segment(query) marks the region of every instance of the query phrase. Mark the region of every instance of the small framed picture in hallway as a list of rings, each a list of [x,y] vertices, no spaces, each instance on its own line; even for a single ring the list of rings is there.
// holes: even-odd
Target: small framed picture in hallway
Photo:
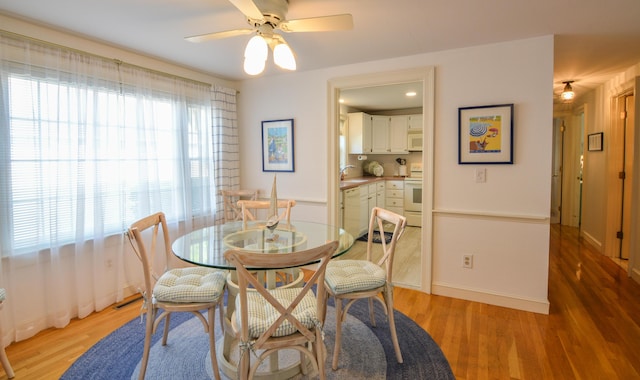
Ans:
[[[603,132],[599,132],[597,133],[593,133],[588,135],[588,151],[602,151],[603,149]]]

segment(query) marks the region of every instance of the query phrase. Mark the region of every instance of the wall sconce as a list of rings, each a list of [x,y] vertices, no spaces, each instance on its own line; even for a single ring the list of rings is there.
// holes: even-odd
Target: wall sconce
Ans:
[[[570,101],[574,98],[575,94],[573,90],[571,84],[575,81],[564,81],[565,86],[561,94],[561,99],[566,102]]]

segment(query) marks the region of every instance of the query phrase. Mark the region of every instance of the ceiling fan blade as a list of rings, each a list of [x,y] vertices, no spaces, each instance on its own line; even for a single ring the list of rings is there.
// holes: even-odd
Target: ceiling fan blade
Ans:
[[[256,5],[253,0],[228,0],[245,15],[251,19],[262,20],[264,17],[261,11]]]
[[[196,43],[212,40],[238,36],[243,35],[247,35],[255,32],[255,29],[235,29],[237,30],[232,30],[205,34],[187,37],[184,39],[188,41]]]
[[[353,28],[353,19],[351,14],[341,14],[339,15],[325,16],[301,19],[291,20],[285,21],[279,24],[278,28],[285,32],[309,32],[328,31],[349,30]]]

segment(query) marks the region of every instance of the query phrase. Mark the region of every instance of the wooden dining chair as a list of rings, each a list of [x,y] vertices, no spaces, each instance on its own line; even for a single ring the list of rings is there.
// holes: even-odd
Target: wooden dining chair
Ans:
[[[224,316],[222,304],[227,271],[203,267],[192,267],[167,269],[171,254],[171,248],[165,213],[159,212],[134,222],[126,232],[134,251],[142,263],[144,274],[143,306],[146,312],[146,323],[143,356],[140,368],[139,379],[144,379],[148,362],[151,345],[151,339],[161,321],[165,320],[162,342],[163,347],[167,344],[171,312],[189,312],[195,315],[202,323],[209,336],[210,352],[210,357],[215,378],[220,380],[215,348],[215,307],[220,309],[221,327]],[[154,259],[157,257],[165,261],[165,270],[159,275],[155,272]],[[207,309],[207,318],[200,312]],[[159,309],[163,312],[158,315]]]
[[[322,329],[326,307],[323,283],[326,268],[338,246],[338,241],[333,241],[321,246],[303,251],[286,254],[267,254],[238,250],[230,250],[225,253],[225,258],[236,267],[239,289],[239,293],[235,301],[235,311],[231,318],[231,326],[239,342],[240,356],[238,365],[239,379],[252,379],[260,363],[272,354],[283,349],[294,349],[301,353],[300,371],[304,374],[307,372],[304,358],[309,359],[321,379],[325,379],[324,361],[325,349],[322,337]],[[319,262],[315,272],[303,287],[266,289],[250,272],[250,268],[276,269],[291,266],[300,266]],[[250,365],[251,358],[254,354],[257,358],[256,364]],[[312,290],[315,284],[317,288],[317,297]]]
[[[3,342],[0,340],[0,361],[8,378],[10,379],[16,377],[10,363],[6,355],[6,354]],[[0,288],[0,310],[2,309],[2,305],[6,297],[6,291],[4,288]],[[2,320],[0,317],[0,338],[3,336],[2,331]]]
[[[260,210],[269,210],[271,204],[269,200],[264,201],[238,200],[237,205],[241,210],[242,218],[243,222],[252,221],[257,219],[256,211]],[[278,220],[281,221],[285,220],[289,225],[291,218],[291,210],[296,204],[296,200],[277,200],[277,206],[278,210],[282,210],[282,212],[279,211]]]
[[[250,200],[255,201],[258,197],[258,190],[221,190],[220,193],[223,199],[223,206],[224,218],[225,222],[236,221],[242,220],[242,212],[240,207],[238,206],[237,201],[242,200]]]
[[[337,260],[330,262],[326,270],[325,283],[328,297],[334,297],[335,302],[336,324],[335,343],[332,364],[333,371],[337,369],[341,342],[342,325],[346,320],[348,310],[354,302],[360,299],[368,299],[371,323],[375,327],[374,306],[373,300],[379,301],[388,317],[391,336],[398,363],[402,363],[403,359],[399,346],[395,325],[393,302],[393,289],[392,276],[394,255],[397,241],[404,232],[406,225],[406,217],[378,207],[373,207],[368,231],[367,252],[366,260]],[[381,244],[374,244],[382,249],[382,257],[376,263],[373,258],[374,250],[373,235],[377,227],[381,237]],[[390,225],[394,227],[391,239],[387,244],[384,234],[384,224]],[[382,294],[382,299],[378,296]],[[342,304],[346,301],[346,305]]]

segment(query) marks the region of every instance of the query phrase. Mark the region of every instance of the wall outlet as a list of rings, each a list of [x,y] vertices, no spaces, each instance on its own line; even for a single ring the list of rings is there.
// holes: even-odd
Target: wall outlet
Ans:
[[[463,268],[467,268],[471,269],[473,266],[473,255],[463,255]]]

